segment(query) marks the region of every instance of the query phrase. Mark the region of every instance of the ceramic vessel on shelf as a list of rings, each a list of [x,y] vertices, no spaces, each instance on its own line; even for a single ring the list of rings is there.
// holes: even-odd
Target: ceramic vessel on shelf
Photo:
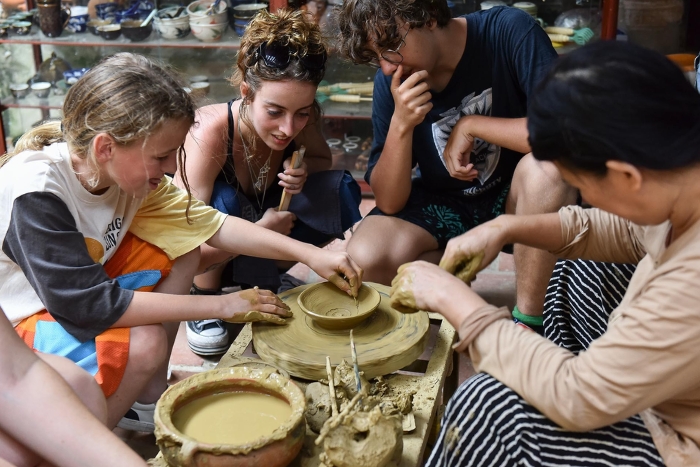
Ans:
[[[99,19],[106,20],[108,19],[114,21],[116,17],[116,13],[119,7],[118,3],[112,2],[104,3],[95,5],[96,14]]]
[[[15,99],[19,99],[23,98],[29,94],[29,85],[25,83],[14,83],[9,86],[12,94]]]
[[[268,4],[264,3],[252,3],[250,4],[244,4],[238,5],[233,8],[233,13],[235,18],[243,18],[252,19],[258,12],[262,10],[267,9]]]
[[[250,23],[251,19],[234,18],[233,22],[233,26],[234,30],[238,36],[242,37],[245,32],[245,30],[249,23]]]
[[[0,38],[4,38],[8,36],[12,23],[13,22],[5,21],[0,21]]]
[[[223,23],[219,24],[190,24],[191,30],[194,36],[201,41],[206,42],[215,42],[220,40],[228,27],[228,23]]]
[[[153,27],[151,21],[145,26],[141,26],[142,20],[138,20],[129,20],[122,22],[120,26],[125,37],[129,39],[133,42],[139,42],[144,40],[149,37],[152,31]]]
[[[310,286],[299,294],[297,301],[302,311],[318,325],[327,329],[349,329],[354,327],[371,316],[379,305],[381,300],[380,294],[373,288],[364,284],[360,288],[356,302],[352,297],[328,281]]]
[[[10,29],[11,32],[17,35],[28,35],[31,31],[32,23],[28,21],[18,21],[11,24]]]
[[[66,29],[74,33],[82,33],[86,32],[87,28],[87,24],[89,20],[88,8],[83,6],[71,6],[70,9],[71,15],[68,22]]]
[[[201,81],[197,82],[190,83],[190,87],[192,95],[201,97],[209,94],[210,88],[210,84],[206,81]]]
[[[76,83],[90,68],[80,68],[78,69],[74,69],[63,71],[63,77],[67,85],[72,85]]]
[[[91,19],[86,25],[88,31],[94,35],[99,36],[99,31],[97,31],[97,27],[102,26],[113,24],[113,19],[107,19],[104,20],[100,19]]]
[[[213,5],[213,2],[204,0],[192,2],[187,8],[187,12],[191,26],[198,24],[212,24],[210,25],[225,23],[228,21],[228,8],[225,2],[221,1],[216,8],[216,11],[211,10],[211,14],[206,14],[209,7]]]
[[[116,40],[121,34],[121,26],[118,24],[111,24],[97,27],[97,30],[100,36],[101,37],[106,40]]]
[[[186,37],[190,32],[189,18],[185,13],[185,7],[169,7],[158,11],[156,17],[153,21],[155,28],[164,39],[177,39]]]
[[[208,81],[208,77],[205,75],[195,75],[189,77],[189,82],[191,83],[202,82],[206,82]]]
[[[48,97],[50,92],[51,87],[51,83],[45,82],[36,82],[31,85],[31,89],[35,96],[39,98],[44,99]]]
[[[289,378],[271,367],[250,367],[242,365],[231,368],[221,368],[200,373],[185,379],[167,389],[157,403],[154,420],[156,441],[164,458],[169,466],[247,467],[256,465],[268,467],[283,467],[292,462],[302,448],[306,427],[304,416],[306,405],[305,395]],[[185,429],[175,423],[178,418],[177,412],[189,404],[205,397],[221,394],[263,396],[273,397],[287,405],[288,417],[277,424],[269,434],[260,435],[256,439],[234,444],[206,443],[185,434]],[[255,407],[251,407],[250,414],[246,414],[246,425],[251,431],[257,427],[255,419]],[[236,413],[228,417],[224,408],[215,414],[225,425],[231,425],[223,419],[236,420]]]

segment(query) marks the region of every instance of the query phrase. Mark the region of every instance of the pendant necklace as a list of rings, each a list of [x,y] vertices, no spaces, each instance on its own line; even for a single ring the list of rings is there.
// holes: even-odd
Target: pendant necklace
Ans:
[[[253,190],[261,215],[263,208],[267,187],[268,178],[270,170],[271,158],[274,150],[272,148],[265,163],[258,167],[254,168],[253,165],[255,163],[254,158],[246,144],[240,123],[240,112],[239,114],[238,123],[239,131],[244,152],[244,158],[249,172],[250,178],[253,183]],[[257,176],[254,174],[257,168]],[[260,193],[262,197],[259,196]]]

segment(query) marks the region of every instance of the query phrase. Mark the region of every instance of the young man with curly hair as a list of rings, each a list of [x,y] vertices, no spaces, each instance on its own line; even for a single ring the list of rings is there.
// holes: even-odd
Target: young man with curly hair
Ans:
[[[449,240],[505,212],[523,214],[550,212],[575,201],[576,193],[564,183],[552,164],[535,160],[530,153],[525,119],[529,96],[557,56],[545,32],[530,16],[515,8],[501,7],[452,18],[445,0],[346,0],[339,15],[341,52],[356,63],[379,66],[375,79],[372,116],[374,137],[366,179],[375,194],[376,208],[364,219],[349,242],[348,251],[363,268],[366,280],[389,284],[401,264],[419,259],[437,262]],[[545,291],[556,258],[545,252],[515,246],[517,293],[516,319],[537,330],[540,326]]]

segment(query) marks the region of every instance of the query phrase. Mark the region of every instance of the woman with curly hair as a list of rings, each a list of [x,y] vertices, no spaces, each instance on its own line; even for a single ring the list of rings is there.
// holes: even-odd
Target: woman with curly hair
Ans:
[[[322,245],[342,236],[359,219],[360,188],[348,172],[331,170],[331,153],[320,130],[321,108],[315,98],[317,88],[324,75],[327,54],[318,26],[301,11],[281,10],[274,14],[262,12],[251,21],[242,39],[231,84],[239,89],[242,98],[199,108],[195,124],[185,144],[188,156],[185,168],[194,195],[222,212],[249,220],[267,228],[307,243]],[[243,256],[232,258],[228,252],[211,248],[203,251],[202,262],[207,272],[195,278],[193,293],[216,294],[220,289],[225,266],[229,263],[233,274],[224,281],[276,290],[280,284],[280,274],[290,265]],[[222,322],[215,320],[188,322],[187,332],[189,345],[196,354],[209,355],[220,354],[227,349],[228,333]],[[290,167],[292,154],[302,146],[306,148],[303,162],[299,168]],[[277,211],[283,191],[294,196],[288,211]]]

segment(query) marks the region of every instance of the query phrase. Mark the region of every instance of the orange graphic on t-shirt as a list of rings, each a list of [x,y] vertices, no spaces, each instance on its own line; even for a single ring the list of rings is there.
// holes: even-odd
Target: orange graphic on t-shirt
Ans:
[[[104,255],[104,249],[101,243],[95,239],[89,238],[85,238],[86,245],[90,256],[96,263],[100,263]]]

